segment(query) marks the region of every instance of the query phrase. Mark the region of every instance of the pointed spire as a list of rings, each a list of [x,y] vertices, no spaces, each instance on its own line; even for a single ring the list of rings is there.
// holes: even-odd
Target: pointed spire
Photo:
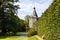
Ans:
[[[34,8],[35,10],[35,7]]]
[[[35,7],[34,6],[32,16],[34,17],[38,17],[36,11]]]

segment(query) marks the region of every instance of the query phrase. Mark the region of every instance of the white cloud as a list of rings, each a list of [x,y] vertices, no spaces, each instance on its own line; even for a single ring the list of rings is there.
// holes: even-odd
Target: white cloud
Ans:
[[[34,4],[33,6],[32,0],[21,0],[21,3],[15,3],[21,6],[19,7],[22,8],[18,10],[18,15],[21,19],[25,19],[23,18],[27,15],[30,15],[31,14],[33,10],[32,11]],[[47,1],[41,0],[41,2],[44,1],[44,3],[40,3],[35,1],[35,4],[36,10],[38,14],[38,16],[41,16],[42,12],[44,12],[49,6],[52,1],[53,0],[49,0],[50,2],[50,3]],[[38,1],[39,1],[40,0],[38,0]]]

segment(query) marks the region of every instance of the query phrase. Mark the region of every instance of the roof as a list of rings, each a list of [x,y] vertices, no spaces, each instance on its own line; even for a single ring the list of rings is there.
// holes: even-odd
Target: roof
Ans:
[[[34,17],[38,17],[36,11],[35,7],[34,6],[32,16]]]

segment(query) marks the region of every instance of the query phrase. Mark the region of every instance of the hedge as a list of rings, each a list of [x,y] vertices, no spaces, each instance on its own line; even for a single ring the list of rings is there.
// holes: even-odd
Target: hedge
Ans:
[[[37,32],[38,30],[38,35],[41,37],[44,35],[45,40],[60,40],[60,0],[54,0],[53,2],[49,7],[42,15],[39,19],[36,24],[38,28],[36,29],[38,29]]]

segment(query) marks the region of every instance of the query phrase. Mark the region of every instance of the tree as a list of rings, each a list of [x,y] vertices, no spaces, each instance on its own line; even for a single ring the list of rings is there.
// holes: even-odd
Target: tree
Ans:
[[[12,20],[12,18],[17,12],[18,6],[13,4],[16,2],[18,2],[18,0],[0,0],[0,29],[3,31],[1,32],[5,34],[7,31],[7,24],[9,20]],[[14,22],[13,23],[14,25]]]
[[[31,16],[27,15],[25,16],[25,20],[28,24],[29,22],[29,17]]]
[[[30,16],[28,15],[25,16],[25,22],[26,20],[25,24],[26,22],[26,31],[30,30],[29,29],[29,20]]]

